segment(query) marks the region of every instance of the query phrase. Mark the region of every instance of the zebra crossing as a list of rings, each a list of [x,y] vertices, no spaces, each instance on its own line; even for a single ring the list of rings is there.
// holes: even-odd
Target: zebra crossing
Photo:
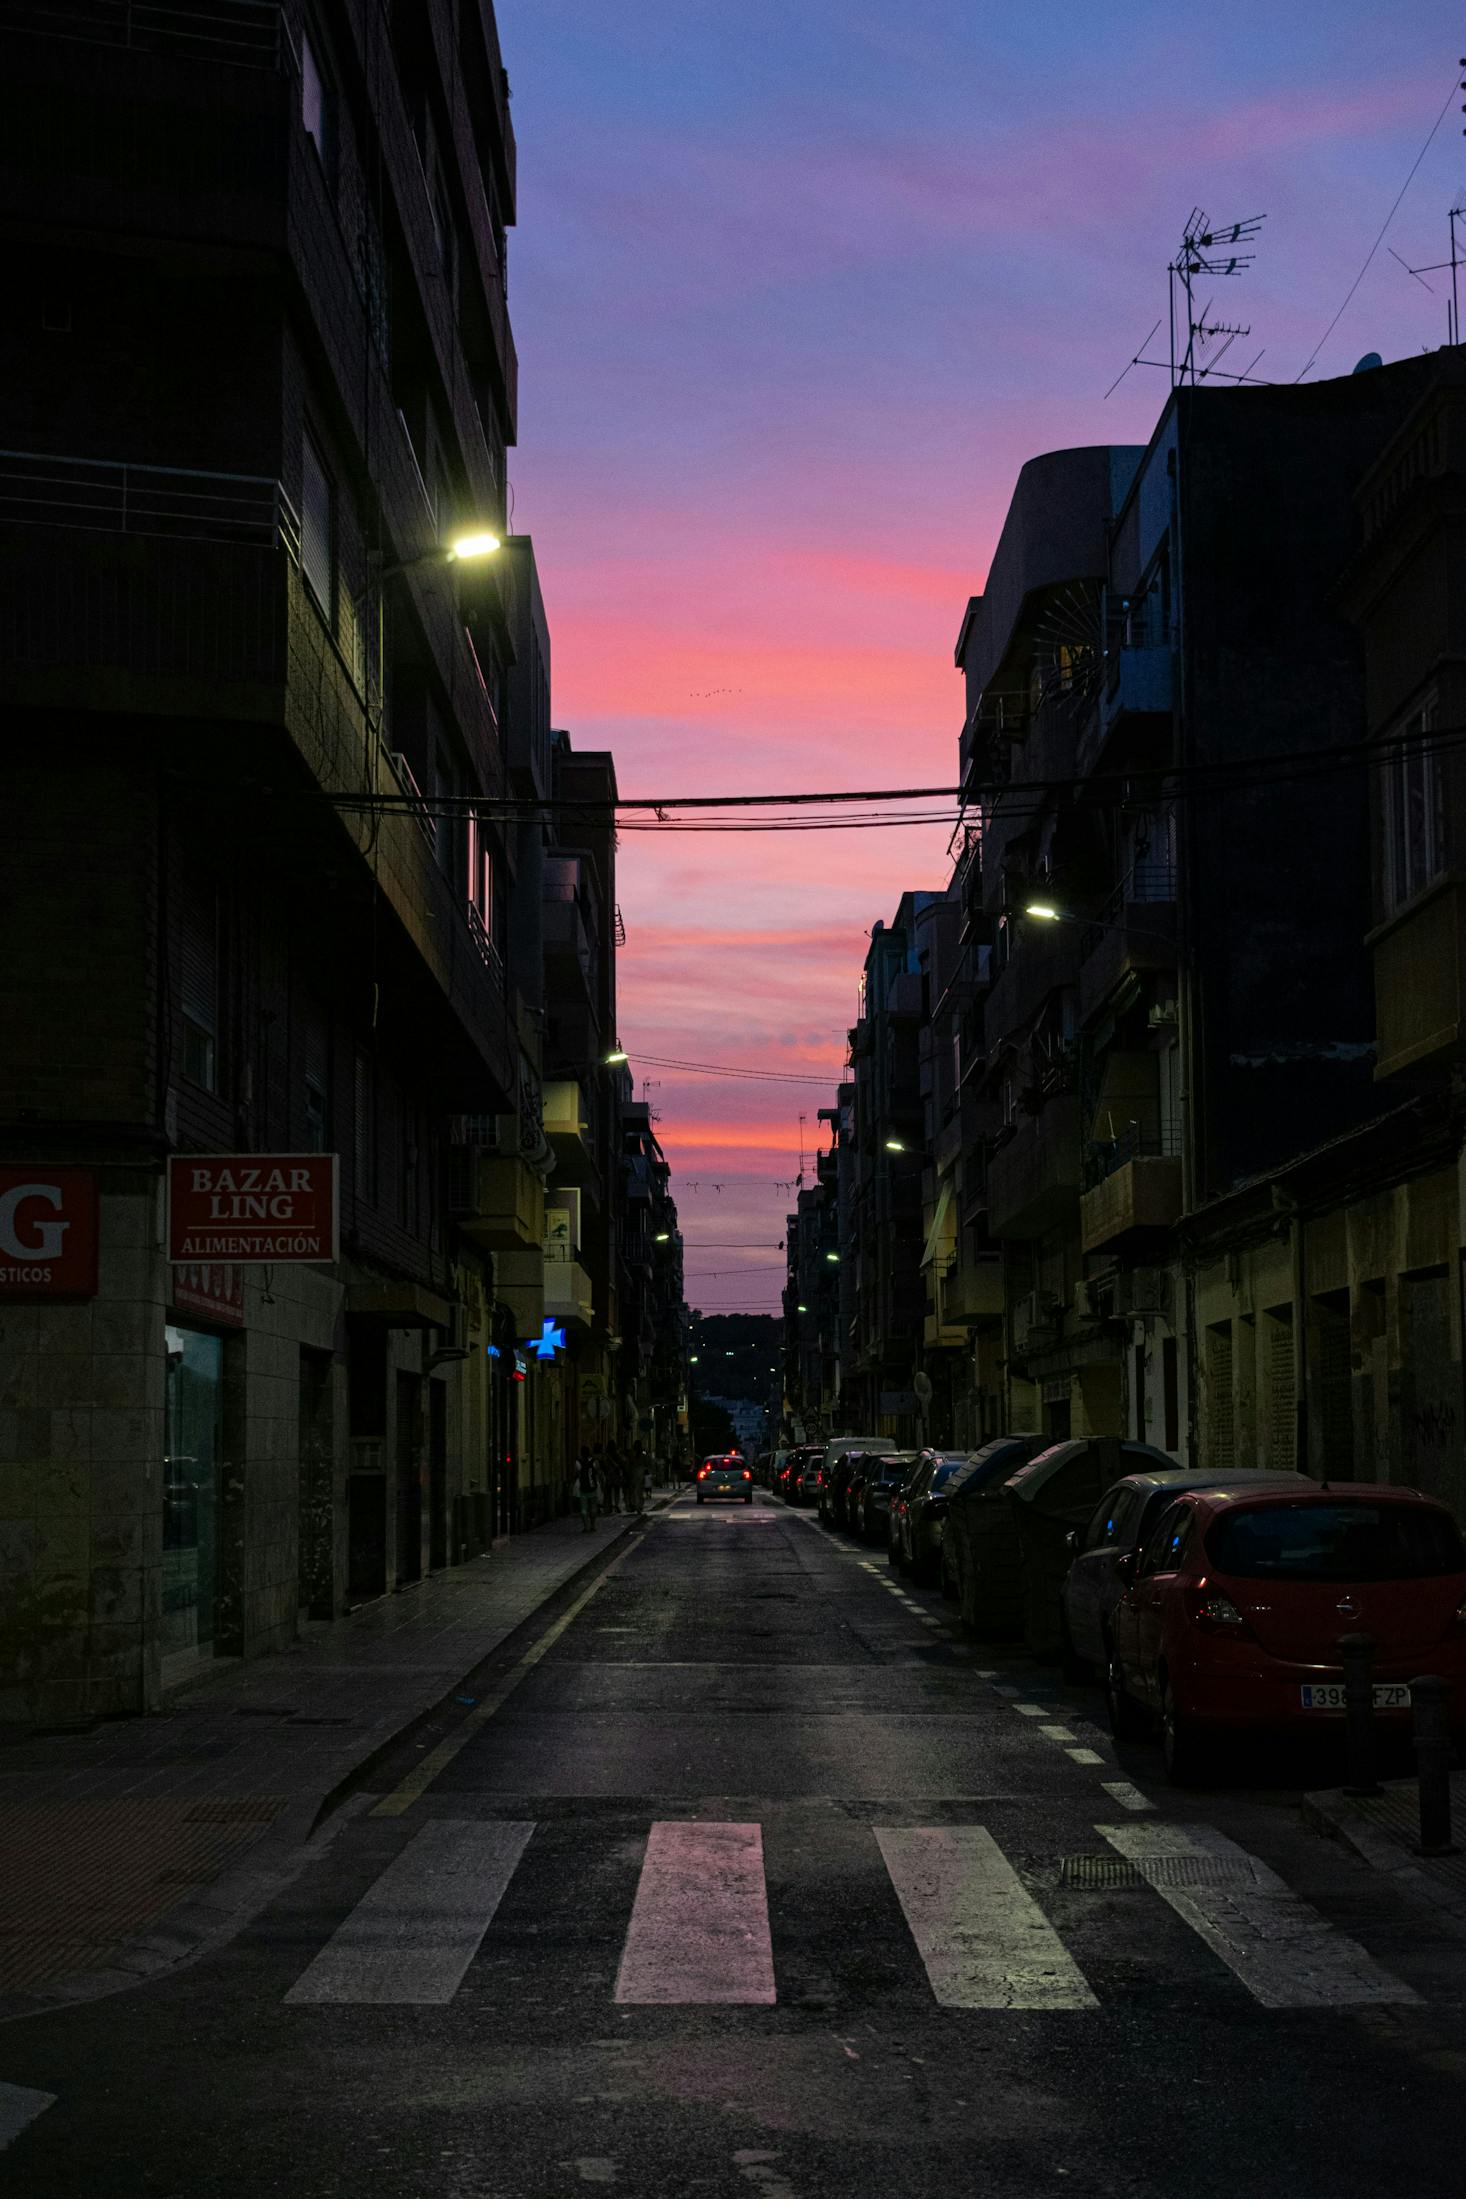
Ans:
[[[851,1827],[856,1867],[883,1878],[904,1922],[912,1971],[936,2006],[946,2009],[1094,2013],[1105,2005],[1088,1926],[1078,1953],[1066,1945],[1065,1904],[1052,1893],[1053,1872],[1019,1867],[987,1825]],[[1213,1828],[1135,1817],[1093,1827],[1098,1852],[1062,1860],[1059,1886],[1153,1897],[1219,1960],[1258,2005],[1271,2010],[1415,2003],[1420,1997],[1260,1860]],[[540,1830],[533,1820],[431,1818],[370,1884],[283,1996],[291,2005],[447,2005],[458,1992]],[[689,1818],[655,1821],[646,1832],[611,1996],[619,2007],[773,2007],[779,2004],[779,1934],[772,1928],[763,1825]]]

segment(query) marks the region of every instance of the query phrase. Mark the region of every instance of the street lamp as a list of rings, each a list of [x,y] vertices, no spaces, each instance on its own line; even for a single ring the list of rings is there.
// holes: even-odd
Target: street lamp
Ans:
[[[827,1252],[825,1257],[828,1262],[838,1264],[840,1256],[837,1252]]]
[[[381,567],[380,578],[385,580],[407,571],[427,565],[441,565],[476,562],[496,553],[502,548],[501,538],[489,530],[471,530],[458,535],[446,544],[439,544],[408,558],[389,562]]]
[[[613,1066],[628,1063],[629,1055],[625,1050],[618,1047],[610,1051],[607,1055],[603,1057],[604,1065]]]
[[[796,1311],[802,1314],[808,1311],[807,1305],[803,1303],[799,1303],[796,1307]]]
[[[884,1142],[884,1149],[889,1152],[903,1155],[908,1149],[904,1141],[894,1137],[887,1137]]]
[[[654,1242],[659,1243],[666,1243],[671,1241],[671,1232],[660,1232],[655,1235]]]

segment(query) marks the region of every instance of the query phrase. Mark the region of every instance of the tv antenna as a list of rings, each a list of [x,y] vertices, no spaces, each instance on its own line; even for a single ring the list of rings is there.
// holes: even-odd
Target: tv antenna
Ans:
[[[1392,247],[1388,248],[1406,272],[1434,295],[1434,287],[1423,279],[1431,272],[1450,271],[1450,295],[1446,302],[1448,344],[1455,345],[1461,341],[1460,326],[1458,269],[1466,262],[1466,256],[1461,251],[1457,225],[1466,221],[1466,191],[1462,191],[1448,210],[1449,238],[1449,256],[1445,261],[1414,266],[1407,262]]]
[[[1223,369],[1220,364],[1235,342],[1251,333],[1250,326],[1212,318],[1212,298],[1197,309],[1197,287],[1205,278],[1226,279],[1243,275],[1255,260],[1254,244],[1266,215],[1258,215],[1225,225],[1212,225],[1202,208],[1193,206],[1176,253],[1168,263],[1168,315],[1159,318],[1105,394],[1107,399],[1133,367],[1142,365],[1168,371],[1172,387],[1217,380],[1238,384],[1259,382],[1253,371],[1264,353],[1260,350],[1241,373]],[[1145,355],[1161,324],[1161,318],[1169,319],[1169,359],[1162,361]]]

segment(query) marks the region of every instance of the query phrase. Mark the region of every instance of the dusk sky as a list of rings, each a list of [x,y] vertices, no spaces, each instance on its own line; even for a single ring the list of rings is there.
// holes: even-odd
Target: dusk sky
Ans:
[[[1020,464],[1046,448],[1147,440],[1166,395],[1166,375],[1139,369],[1103,396],[1165,304],[1165,266],[1193,204],[1220,221],[1266,212],[1255,268],[1218,289],[1218,311],[1252,324],[1259,376],[1346,374],[1368,349],[1392,360],[1445,340],[1444,284],[1431,295],[1400,266],[1444,256],[1448,207],[1466,185],[1459,96],[1450,105],[1368,270],[1331,336],[1319,346],[1452,90],[1462,17],[1441,0],[1286,8],[1261,4],[999,7],[965,0],[496,0],[520,153],[519,229],[511,247],[511,300],[523,388],[513,524],[534,535],[552,631],[554,716],[580,747],[613,746],[623,795],[955,784],[962,699],[951,655],[967,596],[980,589]],[[619,855],[621,1039],[659,1112],[688,1248],[688,1301],[705,1309],[777,1310],[802,1111],[812,1154],[818,1107],[832,1102],[870,924],[891,917],[902,889],[945,882],[945,828],[724,837],[626,831]],[[825,1078],[823,1086],[724,1081],[644,1065],[642,1053]]]

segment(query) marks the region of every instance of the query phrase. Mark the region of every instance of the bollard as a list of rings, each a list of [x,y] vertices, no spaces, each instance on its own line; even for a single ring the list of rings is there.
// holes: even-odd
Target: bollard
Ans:
[[[1415,1852],[1423,1857],[1452,1855],[1457,1852],[1452,1843],[1450,1772],[1452,1747],[1449,1719],[1450,1684],[1442,1677],[1427,1674],[1410,1683],[1419,1792],[1419,1839]]]
[[[1376,1796],[1382,1792],[1376,1776],[1376,1734],[1374,1718],[1372,1667],[1375,1644],[1371,1636],[1357,1633],[1341,1637],[1337,1644],[1343,1660],[1347,1751],[1349,1776],[1344,1792],[1355,1797]]]

